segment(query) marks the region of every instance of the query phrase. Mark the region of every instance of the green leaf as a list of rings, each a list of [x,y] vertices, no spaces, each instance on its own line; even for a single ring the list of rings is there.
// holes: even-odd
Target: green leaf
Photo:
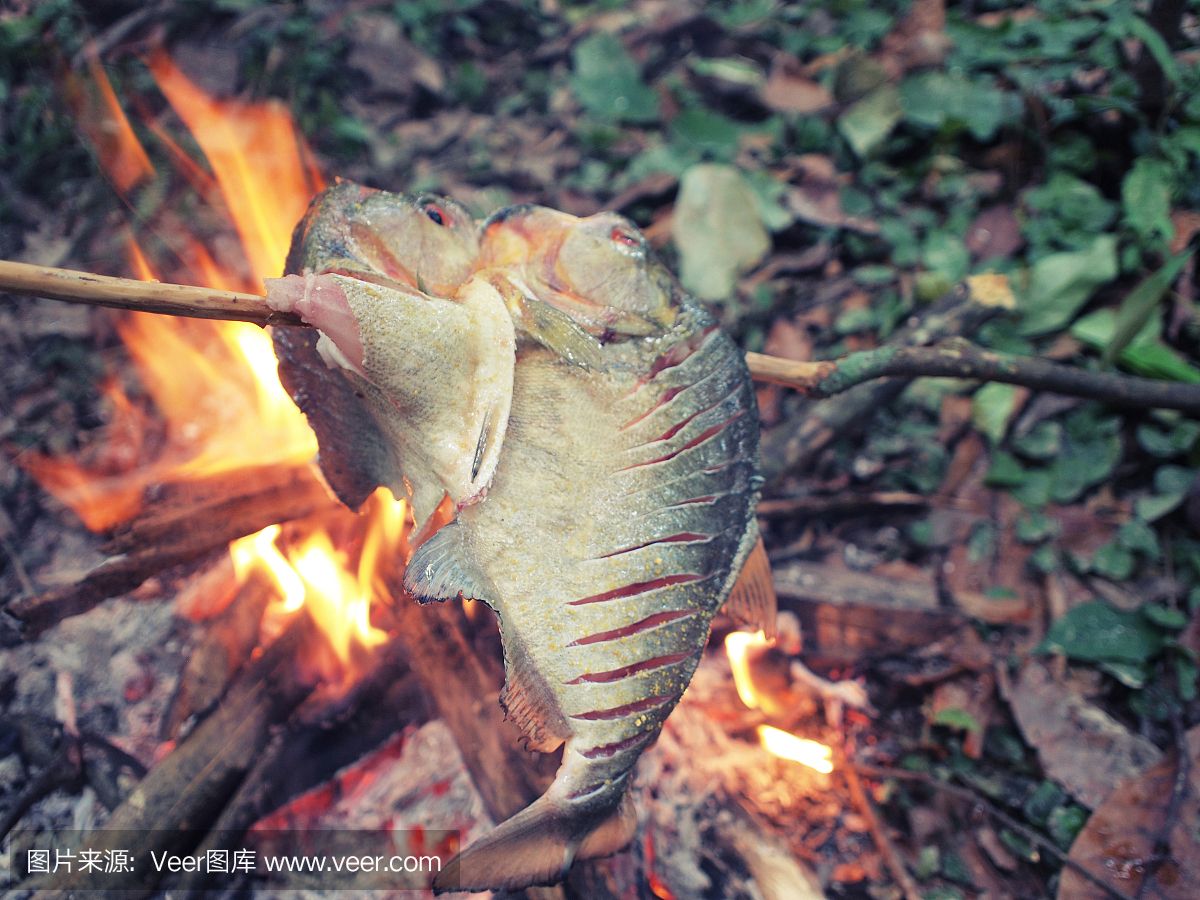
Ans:
[[[739,129],[736,123],[721,114],[699,107],[692,107],[681,112],[671,123],[671,130],[674,141],[686,148],[696,150],[703,154],[709,154],[724,160],[732,159],[738,148]]]
[[[860,159],[868,157],[890,134],[902,115],[899,91],[894,85],[886,84],[877,88],[847,109],[838,120],[838,129],[853,151]]]
[[[1155,531],[1141,519],[1131,519],[1121,526],[1116,536],[1117,542],[1128,550],[1142,554],[1148,558],[1155,559],[1160,555],[1161,549]]]
[[[993,382],[983,386],[972,396],[972,421],[976,428],[988,437],[993,446],[1000,443],[1004,436],[1015,407],[1017,391],[1014,385]]]
[[[966,710],[955,707],[948,707],[940,710],[933,717],[932,724],[969,732],[978,732],[982,730],[982,724]]]
[[[1051,460],[1061,452],[1062,444],[1062,427],[1058,422],[1051,420],[1044,420],[1039,422],[1027,433],[1013,440],[1012,445],[1015,451],[1025,458],[1037,460]]]
[[[1117,313],[1113,337],[1104,351],[1103,357],[1106,362],[1112,362],[1117,356],[1145,326],[1161,300],[1193,253],[1192,249],[1187,249],[1173,256],[1156,272],[1139,283],[1122,303]]]
[[[731,296],[738,275],[761,260],[772,244],[760,213],[757,196],[738,170],[727,165],[703,164],[691,167],[683,174],[672,222],[672,235],[680,256],[680,279],[685,287],[702,299],[718,300]]]
[[[1130,16],[1125,22],[1129,35],[1141,40],[1159,66],[1168,82],[1174,85],[1179,83],[1181,75],[1178,64],[1167,43],[1161,34],[1146,20],[1138,16]]]
[[[1144,240],[1158,235],[1169,239],[1174,231],[1170,218],[1171,195],[1173,187],[1173,179],[1171,167],[1161,159],[1143,156],[1137,160],[1122,182],[1122,198],[1125,222]]]
[[[1142,423],[1137,430],[1137,439],[1142,449],[1154,456],[1164,459],[1187,453],[1191,450],[1200,434],[1200,423],[1182,418],[1174,424],[1170,431],[1165,432],[1149,423]]]
[[[1142,375],[1187,383],[1200,383],[1200,370],[1188,363],[1183,356],[1163,343],[1157,336],[1161,326],[1157,317],[1152,317],[1124,350],[1117,356],[1117,362],[1123,367]],[[1102,351],[1109,343],[1115,332],[1115,312],[1109,309],[1100,309],[1081,318],[1071,326],[1071,335],[1091,347]]]
[[[1109,233],[1095,238],[1087,249],[1079,251],[1055,253],[1043,257],[1032,266],[1028,288],[1021,299],[1020,308],[1024,312],[1018,331],[1025,336],[1041,334],[1058,329],[1070,321],[1098,288],[1117,276],[1116,237]]]
[[[1166,630],[1179,631],[1186,627],[1189,621],[1188,617],[1180,610],[1159,604],[1150,604],[1141,608],[1141,612],[1149,621]]]
[[[1090,601],[1074,608],[1052,625],[1036,651],[1043,653],[1060,653],[1074,659],[1091,662],[1107,662],[1137,664],[1144,663],[1159,653],[1164,645],[1162,634],[1137,613],[1119,611],[1100,601]]]
[[[1082,829],[1088,818],[1087,812],[1082,808],[1073,804],[1068,806],[1059,807],[1051,812],[1047,821],[1047,830],[1058,846],[1064,850],[1069,849]]]
[[[1108,543],[1097,550],[1094,555],[1091,564],[1092,571],[1106,578],[1117,581],[1122,581],[1128,579],[1134,571],[1135,561],[1133,554],[1127,549],[1115,543]]]
[[[1039,543],[1057,535],[1061,529],[1058,521],[1039,510],[1034,510],[1020,517],[1016,522],[1015,531],[1018,540],[1023,543],[1032,544]]]
[[[573,75],[570,80],[572,89],[587,112],[603,121],[616,122],[651,123],[659,119],[659,99],[657,94],[643,83],[639,69],[617,37],[606,32],[598,32],[578,43],[573,50]]]
[[[1178,507],[1183,499],[1181,495],[1160,495],[1152,494],[1139,497],[1135,502],[1135,511],[1137,515],[1148,522],[1153,522],[1166,515]]]

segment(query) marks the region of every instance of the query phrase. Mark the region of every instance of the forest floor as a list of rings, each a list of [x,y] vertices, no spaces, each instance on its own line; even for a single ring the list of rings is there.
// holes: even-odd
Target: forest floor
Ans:
[[[876,347],[966,278],[991,272],[1005,277],[1017,305],[968,336],[989,349],[1049,357],[1083,368],[1200,384],[1200,328],[1194,248],[1200,209],[1200,6],[1067,0],[1030,4],[698,2],[577,3],[561,0],[275,3],[245,0],[147,3],[8,2],[0,5],[0,257],[128,275],[128,234],[166,271],[186,278],[187,267],[163,222],[182,221],[211,235],[221,229],[198,201],[101,171],[104,141],[79,112],[89,79],[89,40],[157,167],[171,165],[166,133],[200,158],[145,62],[157,46],[212,96],[282,100],[295,116],[322,171],[389,190],[446,192],[482,216],[507,203],[536,202],[581,215],[616,208],[639,224],[688,289],[711,304],[746,349],[806,361]],[[860,679],[875,713],[855,726],[870,744],[873,796],[900,837],[898,851],[923,896],[1185,896],[1200,879],[1200,703],[1196,694],[1200,635],[1200,421],[1176,413],[1080,400],[1007,385],[922,378],[814,456],[788,442],[816,407],[787,389],[763,385],[765,540],[774,565],[864,576],[929,594],[934,608],[857,645],[809,636],[813,667]],[[111,415],[99,388],[107,372],[127,370],[111,312],[28,301],[0,304],[0,446],[7,464],[0,467],[0,594],[12,596],[36,588],[49,563],[97,541],[19,465],[24,454],[88,453]],[[872,850],[823,874],[830,896],[894,896],[891,876]],[[125,372],[129,396],[153,417],[150,401]],[[238,255],[217,236],[222,264]]]

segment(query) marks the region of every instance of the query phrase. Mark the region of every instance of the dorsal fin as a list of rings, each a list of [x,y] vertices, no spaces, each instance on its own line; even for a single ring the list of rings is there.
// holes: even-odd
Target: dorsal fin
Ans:
[[[479,566],[465,540],[463,530],[458,522],[451,522],[443,527],[416,549],[405,570],[404,588],[420,602],[463,598],[482,601],[493,607],[494,589],[490,580]]]
[[[566,722],[544,680],[530,663],[528,655],[511,646],[511,641],[504,636],[503,621],[500,627],[504,651],[505,683],[499,699],[508,719],[518,726],[526,738],[530,749],[545,753],[552,752],[570,736]]]
[[[776,632],[777,598],[763,541],[761,535],[757,540],[743,567],[742,571],[725,604],[725,612],[739,624],[761,629],[768,639],[774,639]]]

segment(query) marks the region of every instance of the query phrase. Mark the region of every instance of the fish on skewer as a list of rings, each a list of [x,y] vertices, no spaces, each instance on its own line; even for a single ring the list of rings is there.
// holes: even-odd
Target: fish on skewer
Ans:
[[[574,860],[610,855],[631,840],[637,820],[626,790],[637,758],[655,738],[688,684],[708,638],[711,619],[737,586],[732,612],[771,631],[775,600],[754,516],[758,489],[758,425],[754,396],[743,356],[710,315],[688,298],[630,222],[612,213],[581,219],[541,207],[517,207],[494,214],[483,228],[480,262],[509,301],[519,340],[509,425],[487,501],[460,510],[458,517],[417,549],[406,572],[405,587],[422,601],[465,597],[486,602],[496,611],[502,632],[507,676],[502,702],[534,748],[549,752],[565,742],[561,768],[547,793],[454,858],[433,882],[437,889],[512,889],[560,880]]]
[[[379,483],[409,494],[420,522],[447,492],[456,502],[457,518],[418,548],[406,573],[406,587],[422,601],[466,597],[487,602],[499,615],[505,654],[504,708],[537,750],[550,751],[566,743],[558,776],[546,794],[451,861],[434,883],[437,888],[513,889],[561,879],[574,860],[607,855],[628,843],[637,822],[626,790],[633,768],[686,688],[706,642],[712,617],[723,602],[734,617],[772,631],[775,599],[754,518],[758,487],[756,410],[743,356],[710,316],[688,298],[628,221],[610,214],[581,219],[538,207],[513,207],[489,218],[479,238],[461,209],[443,198],[392,196],[342,183],[319,197],[298,229],[289,269],[301,274],[268,284],[272,304],[299,312],[319,333],[279,330],[280,373],[318,433],[322,470],[342,500],[355,507]]]

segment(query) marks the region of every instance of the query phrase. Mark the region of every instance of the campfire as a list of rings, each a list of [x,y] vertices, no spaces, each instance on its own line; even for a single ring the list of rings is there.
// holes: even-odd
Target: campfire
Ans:
[[[472,834],[513,813],[544,789],[554,761],[526,751],[495,701],[502,675],[494,623],[473,602],[419,608],[399,589],[414,523],[406,502],[380,488],[357,515],[333,501],[313,466],[316,438],[279,383],[270,337],[259,326],[129,313],[116,324],[147,402],[129,393],[115,370],[102,385],[108,420],[99,439],[76,458],[22,454],[19,463],[91,530],[108,536],[108,559],[83,576],[19,603],[16,610],[34,633],[75,615],[108,615],[99,602],[136,589],[143,598],[175,597],[174,610],[192,624],[192,647],[163,715],[137,800],[118,803],[96,847],[120,831],[147,832],[161,851],[187,855],[229,849],[258,835],[258,847],[279,846],[279,833],[373,830],[415,857],[444,858]],[[572,889],[592,897],[646,889],[658,897],[689,896],[718,867],[728,879],[811,886],[784,829],[796,805],[827,791],[832,748],[800,735],[822,727],[798,720],[789,699],[812,690],[794,679],[788,655],[759,634],[734,631],[725,636],[726,655],[707,653],[691,690],[642,764],[637,799],[648,810],[631,852],[578,869]],[[193,158],[170,115],[144,116],[135,130],[98,63],[67,85],[80,125],[117,193],[134,209],[141,190],[182,183],[205,224],[226,216],[223,231],[204,235],[172,211],[126,231],[127,275],[256,293],[283,269],[293,227],[325,180],[282,104],[212,100],[161,51],[147,62],[162,93],[203,154]],[[206,886],[202,876],[183,867],[166,881],[184,889]],[[79,872],[41,875],[54,887],[84,887]],[[170,171],[157,171],[137,132],[154,136],[153,157],[170,160]],[[98,736],[115,753],[147,751]],[[430,873],[417,872],[405,884],[425,887]],[[70,741],[87,740],[67,726]]]

